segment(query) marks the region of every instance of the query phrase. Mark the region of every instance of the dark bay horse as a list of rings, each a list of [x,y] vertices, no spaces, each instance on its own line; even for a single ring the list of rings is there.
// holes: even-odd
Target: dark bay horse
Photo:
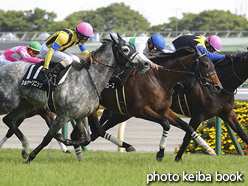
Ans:
[[[52,139],[54,137],[58,138],[57,133],[62,127],[67,122],[75,119],[77,123],[77,127],[84,136],[83,138],[76,142],[68,141],[63,141],[67,144],[87,144],[91,141],[89,134],[89,125],[84,125],[86,116],[94,125],[99,125],[98,121],[95,120],[93,111],[97,109],[99,102],[100,94],[104,88],[111,76],[115,67],[118,65],[126,66],[128,63],[134,67],[140,69],[142,74],[149,69],[149,61],[143,58],[143,56],[137,53],[133,47],[125,43],[125,42],[118,34],[118,40],[111,35],[112,40],[104,39],[102,45],[96,50],[92,52],[91,57],[86,59],[86,64],[93,64],[89,69],[83,64],[73,64],[63,84],[59,85],[53,92],[53,100],[56,111],[56,117],[41,144],[31,152],[27,161],[28,162],[32,161],[36,156]],[[19,119],[27,114],[34,108],[43,109],[47,98],[45,91],[32,87],[20,86],[22,78],[31,64],[23,62],[19,62],[2,66],[0,73],[0,114],[9,114],[3,118],[4,123],[15,133],[25,147],[27,139],[25,137],[15,124]],[[103,129],[102,131],[98,131],[101,136],[105,135]]]
[[[207,150],[211,153],[215,153],[197,133],[186,123],[174,114],[170,108],[172,101],[173,88],[183,77],[190,75],[192,71],[196,77],[200,79],[201,83],[205,83],[205,86],[209,86],[212,91],[217,92],[221,91],[221,85],[215,72],[213,64],[206,54],[201,54],[188,47],[176,51],[176,52],[169,56],[156,57],[151,59],[154,62],[164,67],[164,70],[160,70],[157,72],[151,69],[143,74],[133,76],[128,79],[124,87],[125,91],[125,102],[128,114],[126,115],[119,115],[113,119],[103,115],[100,122],[105,123],[102,128],[106,130],[121,122],[126,120],[133,116],[155,122],[161,125],[163,129],[162,137],[160,143],[160,150],[157,154],[157,160],[161,162],[164,155],[165,142],[167,134],[170,128],[170,124],[178,127],[184,130],[196,140],[201,146],[208,148]],[[102,98],[100,101],[101,105],[115,112],[120,112],[116,98],[116,94],[114,89],[107,89],[105,88],[101,94]],[[93,133],[90,138],[94,140],[99,136]],[[207,82],[212,82],[214,87],[212,84]],[[128,146],[122,146],[125,148]]]
[[[207,88],[203,87],[197,80],[193,87],[186,95],[188,107],[188,111],[186,112],[191,119],[189,123],[196,131],[201,122],[214,117],[217,116],[219,117],[232,128],[245,143],[248,144],[248,137],[241,127],[234,111],[234,97],[236,90],[241,84],[245,82],[248,77],[248,52],[243,52],[241,53],[237,53],[234,59],[230,60],[226,59],[216,62],[215,65],[216,71],[220,80],[222,84],[223,88],[221,92],[217,94],[211,94]],[[181,160],[182,155],[190,141],[190,136],[186,133],[184,139],[176,158],[176,160]],[[183,112],[180,108],[179,101],[175,95],[171,108],[171,109],[177,113],[182,114]],[[179,90],[183,92],[183,89]]]

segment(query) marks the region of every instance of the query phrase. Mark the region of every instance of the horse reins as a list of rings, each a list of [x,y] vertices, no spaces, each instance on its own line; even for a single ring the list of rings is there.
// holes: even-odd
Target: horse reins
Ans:
[[[116,68],[112,66],[109,66],[110,65],[104,64],[104,63],[95,58],[95,56],[92,56],[92,54],[91,53],[89,53],[89,57],[90,57],[90,64],[89,67],[92,65],[94,60],[96,61],[100,64],[102,65],[110,68]],[[93,59],[95,59],[93,60]]]
[[[170,69],[164,68],[159,68],[159,70],[162,70],[170,72],[174,72],[187,74],[195,76],[194,72],[189,71],[189,69],[184,65],[182,63],[178,57],[177,55],[177,62],[182,66],[183,66],[184,69],[188,71],[182,71]],[[158,76],[158,72],[155,70],[154,69],[156,76],[157,74],[157,76],[159,80],[161,85],[165,91],[171,95],[175,94],[174,93],[174,90],[171,92],[165,87],[159,75]]]
[[[230,60],[232,64],[232,71],[236,78],[242,82],[246,81],[242,79],[237,75],[237,74],[234,69],[234,63],[233,59]],[[223,87],[223,89],[227,94],[234,95],[237,93],[237,89],[234,90],[234,92],[230,92]],[[224,59],[220,60],[215,63],[215,65],[220,64],[221,64],[221,63]]]

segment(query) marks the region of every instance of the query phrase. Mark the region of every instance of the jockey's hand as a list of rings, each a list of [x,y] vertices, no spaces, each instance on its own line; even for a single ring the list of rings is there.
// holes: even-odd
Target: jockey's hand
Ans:
[[[225,53],[225,58],[228,59],[233,60],[235,57],[235,55],[230,54],[232,55],[226,54]]]
[[[44,73],[43,74],[48,76],[50,72],[49,69],[47,69],[43,67],[40,71],[42,72],[40,73]]]
[[[163,66],[158,65],[152,62],[150,64],[151,68],[155,69],[156,70],[160,69],[158,68],[163,68]]]

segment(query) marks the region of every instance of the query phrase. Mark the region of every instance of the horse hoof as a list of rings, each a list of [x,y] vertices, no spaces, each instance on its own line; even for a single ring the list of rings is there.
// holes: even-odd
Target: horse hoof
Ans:
[[[163,158],[162,158],[158,156],[156,156],[156,160],[159,162],[162,162]]]
[[[157,152],[156,158],[158,162],[162,162],[164,156],[162,156],[158,153]]]
[[[135,152],[137,150],[132,146],[129,147],[125,149],[127,153],[128,152]]]
[[[29,155],[29,153],[24,150],[23,149],[21,153],[23,158],[23,159],[27,159],[27,158]]]
[[[81,153],[80,155],[77,155],[77,158],[79,162],[83,161],[83,157]]]
[[[177,158],[176,156],[175,161],[178,162],[183,160],[181,158]]]
[[[72,153],[68,150],[62,152],[69,154]]]
[[[208,154],[212,156],[216,156],[216,154],[214,150],[212,148],[211,150],[207,151],[207,155]]]

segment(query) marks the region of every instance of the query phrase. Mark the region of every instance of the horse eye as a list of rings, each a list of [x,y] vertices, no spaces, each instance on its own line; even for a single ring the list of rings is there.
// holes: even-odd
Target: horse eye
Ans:
[[[122,51],[126,54],[130,51],[128,47],[126,46],[122,48]]]
[[[209,66],[208,63],[203,63],[203,67],[206,68],[210,67]]]

